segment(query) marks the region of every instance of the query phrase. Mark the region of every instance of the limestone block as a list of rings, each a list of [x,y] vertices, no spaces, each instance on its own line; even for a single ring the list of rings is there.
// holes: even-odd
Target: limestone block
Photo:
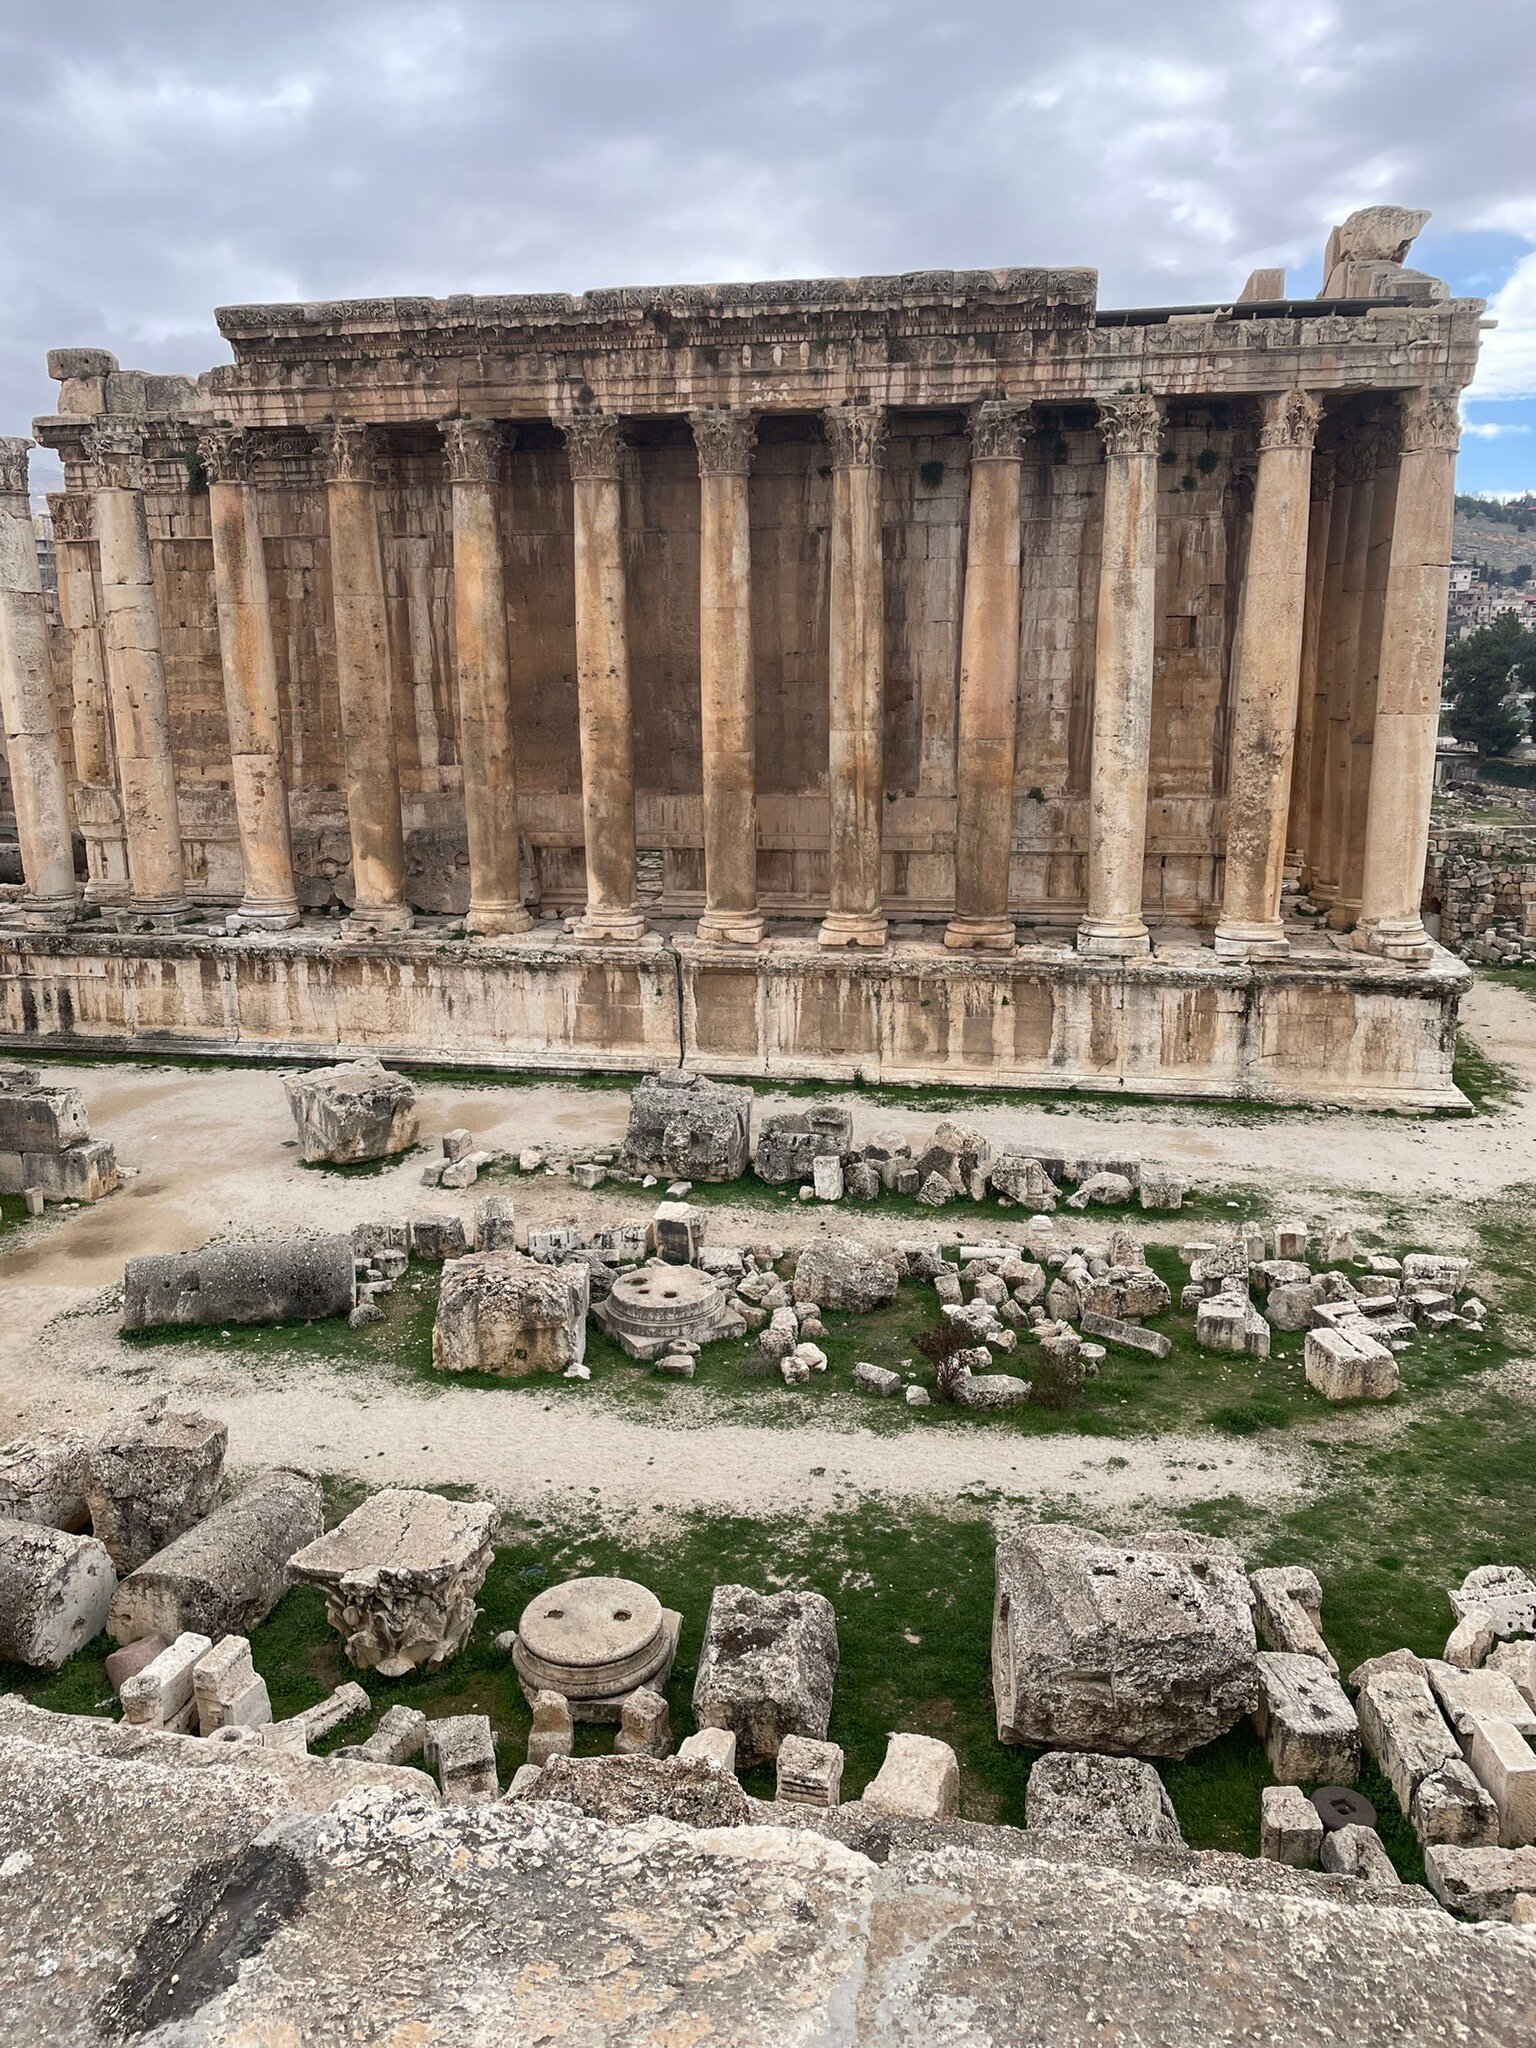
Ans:
[[[322,1740],[340,1726],[371,1711],[372,1703],[365,1689],[355,1682],[347,1681],[339,1685],[323,1700],[305,1709],[296,1717],[303,1729],[307,1746]]]
[[[860,1796],[863,1804],[882,1812],[920,1820],[944,1820],[954,1818],[958,1811],[959,1769],[957,1756],[949,1744],[931,1737],[907,1732],[892,1732],[881,1767]]]
[[[170,1639],[157,1634],[145,1637],[108,1654],[103,1662],[108,1682],[116,1696],[120,1696],[122,1684],[126,1679],[143,1668],[165,1649],[169,1647]]]
[[[264,1241],[206,1245],[192,1252],[135,1256],[125,1266],[123,1313],[124,1329],[272,1323],[348,1315],[356,1303],[355,1259],[350,1235],[332,1234]]]
[[[1360,1399],[1381,1400],[1393,1396],[1401,1382],[1393,1353],[1362,1329],[1359,1335],[1344,1329],[1321,1327],[1308,1330],[1304,1353],[1304,1372],[1309,1384],[1331,1402]]]
[[[1404,1814],[1410,1813],[1414,1790],[1423,1778],[1447,1763],[1461,1759],[1455,1736],[1441,1714],[1422,1669],[1386,1669],[1372,1672],[1361,1684],[1356,1701],[1362,1739],[1391,1784]]]
[[[1260,1853],[1262,1858],[1300,1869],[1312,1869],[1317,1867],[1324,1834],[1323,1822],[1314,1805],[1293,1783],[1262,1788],[1261,1795]]]
[[[1519,1566],[1489,1565],[1476,1568],[1466,1576],[1460,1588],[1450,1594],[1451,1603],[1459,1618],[1475,1608],[1486,1614],[1496,1637],[1502,1640],[1514,1636],[1536,1636],[1536,1582]]]
[[[787,1357],[797,1346],[799,1325],[792,1308],[780,1307],[773,1311],[766,1326],[757,1334],[757,1348],[770,1360],[779,1361]]]
[[[1536,1754],[1518,1728],[1509,1721],[1493,1717],[1474,1719],[1467,1760],[1476,1776],[1492,1798],[1499,1814],[1499,1843],[1503,1848],[1521,1848],[1536,1843]]]
[[[84,1489],[94,1535],[104,1543],[118,1572],[127,1575],[207,1515],[217,1496],[227,1442],[227,1425],[195,1413],[170,1411],[163,1396],[136,1411],[126,1422],[109,1428],[91,1449]]]
[[[1435,1844],[1425,1849],[1425,1875],[1430,1889],[1447,1909],[1471,1920],[1511,1920],[1516,1899],[1536,1897],[1536,1848],[1465,1847]]]
[[[474,1602],[491,1560],[497,1512],[493,1502],[449,1501],[428,1492],[393,1487],[372,1496],[340,1524],[291,1558],[290,1569],[295,1580],[320,1586],[326,1596],[328,1622],[343,1636],[347,1657],[359,1669],[377,1668],[382,1677],[398,1677],[423,1664],[437,1666],[455,1654],[467,1639],[479,1611]]]
[[[1143,1760],[1117,1755],[1048,1751],[1032,1765],[1026,1788],[1025,1824],[1028,1829],[1080,1832],[1111,1839],[1127,1839],[1172,1848],[1183,1847],[1183,1838],[1171,1801],[1155,1769]]]
[[[88,1526],[89,1517],[84,1498],[85,1474],[89,1456],[85,1438],[69,1430],[45,1430],[0,1447],[0,1522],[15,1520],[76,1532]]]
[[[703,1247],[707,1224],[702,1210],[680,1199],[658,1203],[647,1234],[648,1248],[666,1263],[685,1266],[695,1264]]]
[[[722,1773],[734,1775],[736,1768],[736,1737],[732,1731],[721,1728],[705,1728],[687,1737],[678,1747],[677,1758],[684,1763],[703,1762]]]
[[[551,1267],[510,1250],[475,1252],[445,1263],[432,1341],[432,1362],[437,1371],[480,1372],[517,1380],[536,1373],[557,1374],[585,1359],[590,1273],[584,1262]]]
[[[121,1180],[113,1146],[101,1140],[84,1139],[68,1145],[56,1152],[26,1153],[21,1156],[21,1179],[23,1187],[38,1189],[46,1200],[93,1202],[114,1191]]]
[[[926,1177],[922,1178],[916,1191],[916,1200],[925,1207],[936,1208],[946,1206],[954,1199],[955,1191],[947,1176],[938,1172],[930,1172]]]
[[[1536,1712],[1507,1672],[1489,1667],[1463,1669],[1441,1659],[1424,1661],[1424,1671],[1438,1704],[1466,1754],[1469,1749],[1474,1723],[1480,1719],[1503,1719],[1517,1727],[1527,1740],[1536,1740]]]
[[[1405,1286],[1427,1286],[1453,1293],[1458,1292],[1468,1285],[1471,1268],[1470,1259],[1458,1256],[1420,1253],[1409,1253],[1402,1262],[1402,1277]]]
[[[547,1689],[536,1692],[532,1701],[532,1716],[527,1753],[528,1764],[541,1766],[553,1755],[571,1755],[574,1745],[574,1728],[569,1706],[563,1695]]]
[[[623,1170],[634,1174],[712,1182],[731,1181],[746,1173],[749,1159],[749,1122],[753,1097],[750,1089],[671,1069],[645,1077],[633,1093],[622,1155]]]
[[[1357,1717],[1336,1677],[1313,1656],[1263,1650],[1257,1655],[1260,1695],[1253,1719],[1277,1779],[1284,1783],[1352,1783],[1359,1774],[1360,1735]]]
[[[1132,1181],[1124,1175],[1111,1172],[1096,1172],[1083,1180],[1066,1199],[1066,1206],[1079,1211],[1085,1209],[1091,1204],[1107,1206],[1121,1206],[1130,1202],[1135,1192]]]
[[[1091,1309],[1084,1309],[1081,1316],[1082,1334],[1120,1348],[1132,1350],[1157,1358],[1166,1357],[1172,1349],[1171,1340],[1163,1333],[1146,1329],[1140,1325],[1111,1315],[1098,1313]]]
[[[104,1625],[116,1582],[110,1559],[103,1545],[93,1538],[29,1521],[0,1520],[0,1660],[54,1671],[99,1634]]]
[[[1056,1186],[1037,1156],[1019,1150],[1003,1149],[991,1162],[989,1171],[992,1190],[1003,1200],[1028,1207],[1032,1212],[1046,1213],[1054,1209],[1057,1198]]]
[[[852,1147],[852,1115],[850,1110],[827,1108],[807,1113],[778,1111],[762,1119],[752,1165],[757,1177],[770,1184],[781,1185],[810,1179],[815,1159],[820,1156],[843,1157]]]
[[[1285,1282],[1272,1286],[1266,1298],[1266,1314],[1273,1328],[1286,1333],[1297,1333],[1311,1327],[1313,1311],[1321,1298],[1321,1283],[1313,1278],[1303,1281]]]
[[[388,1070],[378,1060],[369,1058],[327,1067],[290,1072],[281,1075],[306,1163],[356,1163],[389,1157],[407,1151],[416,1141],[418,1126],[415,1088],[406,1077]]]
[[[878,1199],[884,1185],[880,1170],[870,1162],[856,1160],[848,1163],[843,1169],[845,1193],[852,1198],[863,1201],[873,1201]]]
[[[1482,1665],[1493,1646],[1495,1638],[1492,1617],[1484,1607],[1470,1606],[1461,1613],[1447,1640],[1443,1654],[1444,1663],[1470,1672]]]
[[[798,1255],[791,1288],[795,1302],[814,1302],[820,1309],[866,1313],[891,1303],[896,1297],[900,1277],[894,1257],[850,1237],[834,1236],[812,1242]]]
[[[154,1632],[170,1637],[192,1629],[214,1638],[245,1633],[267,1618],[289,1587],[289,1559],[322,1533],[321,1483],[313,1475],[290,1468],[273,1468],[259,1477],[125,1577],[113,1597],[108,1626],[116,1641],[127,1644]]]
[[[1276,1224],[1274,1234],[1274,1253],[1276,1258],[1301,1262],[1307,1259],[1310,1240],[1310,1233],[1305,1221],[1292,1219]]]
[[[1196,1343],[1203,1350],[1229,1354],[1265,1357],[1269,1355],[1270,1327],[1266,1319],[1249,1301],[1238,1295],[1219,1294],[1201,1299],[1197,1309]]]
[[[736,1734],[740,1764],[746,1768],[775,1759],[785,1736],[798,1735],[822,1742],[826,1738],[838,1661],[835,1619],[829,1602],[819,1593],[791,1589],[768,1596],[738,1584],[720,1584],[712,1595],[693,1695],[694,1718],[699,1727],[723,1727]]]
[[[269,1723],[273,1719],[266,1681],[255,1671],[248,1637],[233,1632],[224,1636],[194,1666],[192,1676],[199,1734],[206,1737],[224,1728],[256,1729]]]
[[[502,1195],[486,1195],[477,1203],[475,1214],[475,1246],[480,1251],[515,1250],[515,1203],[513,1197]]]
[[[1187,1188],[1186,1176],[1167,1166],[1143,1162],[1138,1178],[1138,1193],[1140,1206],[1144,1211],[1159,1212],[1175,1212],[1180,1211]]]
[[[639,1687],[624,1699],[614,1746],[615,1755],[665,1757],[671,1753],[672,1743],[668,1703],[661,1693],[650,1687]]]
[[[854,1365],[852,1376],[854,1386],[861,1391],[868,1392],[884,1398],[894,1397],[903,1388],[900,1373],[865,1362],[859,1362]]]
[[[1495,1803],[1466,1763],[1458,1760],[1447,1762],[1421,1779],[1412,1796],[1409,1817],[1421,1844],[1437,1843],[1472,1847],[1497,1845],[1499,1838],[1499,1815]]]
[[[413,1218],[410,1227],[410,1252],[413,1257],[441,1262],[465,1256],[471,1248],[464,1220],[459,1216],[446,1213],[431,1213]]]
[[[752,1820],[753,1810],[736,1779],[704,1758],[611,1756],[552,1758],[523,1796],[541,1805],[553,1801],[617,1828],[658,1817],[692,1829],[740,1828]]]
[[[1269,1649],[1314,1657],[1336,1676],[1338,1667],[1321,1633],[1320,1622],[1322,1592],[1315,1574],[1300,1565],[1258,1569],[1250,1575],[1257,1629]]]
[[[840,1803],[844,1753],[840,1745],[787,1733],[779,1746],[776,1761],[776,1801],[781,1804],[794,1804],[820,1808],[834,1808]]]
[[[842,1161],[834,1156],[822,1156],[813,1160],[812,1187],[817,1199],[826,1202],[842,1201],[845,1191],[845,1176]]]
[[[1528,1706],[1536,1708],[1536,1641],[1520,1641],[1497,1644],[1490,1654],[1486,1668],[1499,1671],[1510,1679]]]
[[[125,1721],[134,1727],[185,1732],[196,1718],[194,1679],[196,1666],[214,1647],[206,1636],[187,1631],[121,1686],[120,1700]]]
[[[1124,1547],[1092,1531],[1061,1524],[1036,1524],[998,1546],[992,1647],[993,1686],[1000,1740],[1118,1754],[1183,1757],[1224,1733],[1258,1704],[1256,1643],[1246,1576],[1229,1548],[1172,1532]]]
[[[1401,1881],[1375,1829],[1357,1824],[1350,1824],[1325,1834],[1320,1853],[1320,1868],[1329,1873],[1354,1877],[1378,1885],[1397,1886]]]
[[[75,1087],[43,1085],[34,1069],[8,1069],[0,1078],[0,1152],[24,1154],[52,1154],[91,1135],[82,1092]]]
[[[419,1710],[402,1705],[395,1705],[387,1710],[372,1733],[360,1744],[338,1748],[331,1755],[359,1761],[389,1765],[407,1764],[422,1752],[428,1723],[426,1715]]]
[[[425,1746],[428,1762],[436,1768],[445,1805],[470,1805],[495,1800],[498,1792],[495,1737],[488,1716],[474,1714],[440,1717],[428,1721]]]
[[[971,1372],[958,1376],[954,1382],[951,1396],[956,1405],[974,1411],[1005,1411],[1023,1405],[1031,1397],[1031,1383],[1017,1376],[1003,1373]]]

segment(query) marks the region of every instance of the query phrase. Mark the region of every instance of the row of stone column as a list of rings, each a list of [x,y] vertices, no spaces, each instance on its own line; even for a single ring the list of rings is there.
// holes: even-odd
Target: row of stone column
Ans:
[[[1305,819],[1311,844],[1342,870],[1358,847],[1360,941],[1409,959],[1428,956],[1417,904],[1428,818],[1448,566],[1456,412],[1454,393],[1410,392],[1404,404],[1401,461],[1390,495],[1363,469],[1328,499],[1312,459],[1321,407],[1293,389],[1266,397],[1236,651],[1224,901],[1215,946],[1227,957],[1267,957],[1285,950],[1279,905],[1289,826]],[[1154,655],[1160,400],[1130,393],[1099,403],[1105,470],[1093,709],[1087,906],[1078,947],[1097,957],[1132,957],[1149,949],[1142,899]],[[951,948],[1008,949],[1016,942],[1008,905],[1020,645],[1022,467],[1029,406],[992,399],[974,406],[956,765],[955,911],[944,936]],[[829,946],[882,945],[883,603],[880,473],[888,416],[883,406],[845,405],[824,414],[834,474],[830,576],[828,909],[819,936]],[[132,903],[151,920],[183,916],[187,903],[137,429],[105,425],[88,441],[103,616],[90,618],[91,580],[63,575],[75,648],[102,641]],[[699,935],[717,943],[756,945],[764,931],[757,896],[749,477],[756,419],[744,410],[692,414],[701,478],[700,656],[706,906]],[[577,667],[587,901],[578,936],[620,944],[640,938],[618,418],[591,412],[562,422],[573,483]],[[508,430],[487,420],[442,422],[452,502],[455,627],[471,889],[468,929],[492,937],[523,931],[506,599],[495,485]],[[357,922],[383,932],[410,926],[372,430],[339,422],[324,437],[336,651]],[[209,484],[215,591],[245,889],[239,918],[261,928],[297,920],[272,628],[247,434],[221,425],[199,437]],[[46,641],[21,441],[0,473],[0,624],[5,717],[30,896],[42,911],[73,900],[65,795],[48,690]],[[1357,746],[1362,704],[1350,695],[1372,562],[1379,564],[1378,676],[1365,749]],[[81,780],[105,773],[106,734],[77,692],[75,739]],[[1292,752],[1299,737],[1303,772],[1293,787]]]

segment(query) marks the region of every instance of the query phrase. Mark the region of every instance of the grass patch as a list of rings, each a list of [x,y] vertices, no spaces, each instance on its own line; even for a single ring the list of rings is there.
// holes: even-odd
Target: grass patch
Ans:
[[[1468,1032],[1458,1030],[1451,1079],[1467,1098],[1475,1113],[1495,1115],[1510,1107],[1523,1090],[1515,1070],[1494,1060],[1477,1045]]]

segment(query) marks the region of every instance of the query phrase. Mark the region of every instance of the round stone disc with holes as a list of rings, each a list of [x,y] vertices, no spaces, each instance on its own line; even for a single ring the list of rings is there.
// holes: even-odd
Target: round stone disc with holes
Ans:
[[[1377,1819],[1376,1808],[1362,1795],[1352,1787],[1324,1786],[1313,1792],[1312,1803],[1328,1832],[1335,1831],[1347,1825],[1375,1826]]]
[[[671,1650],[659,1600],[648,1589],[623,1578],[593,1577],[567,1581],[538,1594],[522,1612],[513,1653],[515,1666],[526,1684],[577,1699],[619,1695],[646,1683],[668,1659]]]

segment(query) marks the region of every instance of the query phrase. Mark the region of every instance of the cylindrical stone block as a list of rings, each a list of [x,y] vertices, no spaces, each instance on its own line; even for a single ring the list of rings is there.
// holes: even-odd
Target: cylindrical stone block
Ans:
[[[829,792],[828,911],[818,934],[822,945],[878,947],[886,942],[887,922],[881,905],[884,681],[884,606],[881,468],[888,416],[883,406],[845,405],[824,412],[834,468],[830,584],[828,788]]]
[[[754,682],[752,643],[749,478],[755,423],[750,412],[722,409],[691,415],[700,468],[700,663],[702,783],[704,830],[705,910],[697,929],[701,940],[756,946],[765,929],[757,905],[757,845]]]
[[[47,623],[28,487],[29,440],[0,438],[0,704],[26,890],[25,909],[30,919],[45,922],[68,916],[77,902],[67,790],[55,709]]]

